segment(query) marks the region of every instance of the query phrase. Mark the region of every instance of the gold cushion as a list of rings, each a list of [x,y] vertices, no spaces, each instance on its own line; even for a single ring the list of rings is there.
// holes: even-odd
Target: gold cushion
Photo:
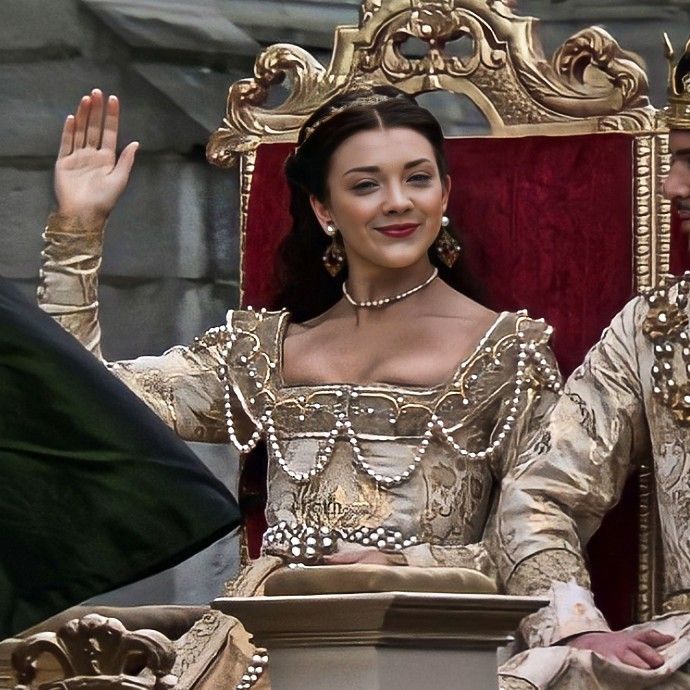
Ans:
[[[311,566],[296,568],[283,568],[270,575],[266,580],[264,593],[268,596],[287,596],[329,594],[387,592],[391,591],[484,594],[498,593],[495,581],[479,571],[463,568],[401,566],[370,564]]]

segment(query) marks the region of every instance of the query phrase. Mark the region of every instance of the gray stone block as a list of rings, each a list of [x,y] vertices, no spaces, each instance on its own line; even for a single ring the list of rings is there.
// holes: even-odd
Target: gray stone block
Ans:
[[[0,167],[0,235],[2,239],[2,251],[0,251],[0,274],[8,278],[36,280],[40,264],[40,253],[42,245],[41,234],[47,214],[54,205],[52,189],[52,170],[9,167]]]
[[[217,1],[208,0],[82,0],[83,4],[95,13],[123,40],[131,46],[203,53],[242,55],[254,55],[259,49],[259,44],[243,30],[236,26],[231,19],[219,11]]]
[[[79,13],[75,0],[3,0],[0,4],[0,56],[39,59],[44,56],[50,57],[72,55],[79,50],[82,40]]]
[[[158,91],[163,94],[177,107],[197,122],[209,133],[221,125],[224,116],[228,89],[235,82],[248,76],[248,71],[217,72],[207,67],[178,65],[163,63],[140,63],[132,63],[132,68]]]
[[[227,310],[237,305],[238,296],[236,287],[226,284],[200,283],[174,279],[168,279],[140,282],[120,280],[114,283],[103,277],[100,289],[100,308],[102,331],[102,344],[104,356],[111,360],[130,359],[144,354],[157,355],[177,344],[191,344],[194,338],[204,333],[207,329],[224,323]]]
[[[113,213],[107,228],[102,276],[112,278],[132,278],[147,280],[164,277],[197,280],[237,281],[239,272],[238,223],[238,183],[236,171],[220,170],[207,163],[199,151],[195,157],[142,155],[136,164],[129,187]],[[55,205],[52,188],[53,168],[33,168],[25,161],[20,165],[0,167],[0,225],[3,237],[3,250],[0,254],[0,273],[11,278],[34,278],[38,272],[42,245],[41,234],[48,213]]]
[[[196,280],[215,277],[216,271],[228,280],[238,279],[238,233],[239,221],[237,181],[236,173],[215,169],[203,159],[182,159],[177,156],[144,156],[137,164],[128,188],[110,219],[104,252],[103,275],[149,279],[156,277],[176,277]]]
[[[331,48],[335,27],[339,25],[357,25],[359,16],[360,0],[349,0],[337,2],[322,0],[318,2],[299,0],[288,1],[280,0],[262,0],[258,11],[256,0],[225,0],[218,5],[220,10],[237,25],[242,27],[256,39],[266,44],[277,42],[289,42],[308,48]]]
[[[139,75],[83,59],[0,65],[0,157],[53,157],[57,152],[64,118],[75,109],[82,95],[97,87],[119,96],[122,104],[120,142],[139,140],[144,150],[188,152],[192,147],[205,144],[209,133],[169,101]],[[218,106],[219,121],[223,111],[224,100]]]

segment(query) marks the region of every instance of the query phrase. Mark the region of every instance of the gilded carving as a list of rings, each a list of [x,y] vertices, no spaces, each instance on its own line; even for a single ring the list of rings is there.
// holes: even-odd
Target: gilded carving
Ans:
[[[657,255],[655,264],[658,268],[655,282],[669,271],[670,261],[671,221],[671,202],[666,199],[663,194],[663,182],[670,172],[671,157],[669,146],[668,134],[663,132],[655,134],[655,191],[654,206],[656,225]]]
[[[43,632],[30,636],[17,647],[12,656],[12,665],[17,677],[16,690],[26,690],[33,685],[36,676],[38,658],[46,653],[58,662],[63,674],[61,678],[41,684],[41,690],[62,690],[90,688],[97,690],[124,688],[132,690],[170,690],[177,684],[177,677],[171,673],[175,657],[174,646],[163,634],[150,630],[128,631],[118,620],[94,614],[90,614],[80,619],[74,619],[63,626],[57,633]],[[132,674],[133,661],[139,671]]]
[[[332,60],[327,69],[300,47],[279,43],[264,50],[257,58],[254,77],[238,81],[230,87],[224,124],[212,135],[207,152],[210,161],[221,166],[231,166],[235,156],[255,148],[262,141],[294,140],[302,123],[317,107],[336,94],[362,84],[389,83],[411,94],[440,88],[466,94],[476,102],[497,134],[554,133],[568,127],[572,131],[633,130],[652,128],[654,111],[647,101],[647,78],[635,55],[623,50],[609,34],[597,26],[583,30],[564,43],[550,61],[544,58],[532,18],[515,16],[503,2],[488,3],[484,0],[391,0],[384,5],[380,0],[367,0],[362,4],[359,26],[342,26],[336,30]],[[288,82],[288,97],[274,108],[265,107],[270,87]],[[403,51],[404,43],[415,38],[426,44],[425,55],[407,58]],[[472,41],[472,50],[468,57],[459,57],[448,51],[448,44],[455,40]]]
[[[452,7],[453,3],[437,3],[429,2],[410,12],[395,16],[376,36],[371,45],[360,46],[361,60],[358,67],[365,73],[380,70],[390,83],[403,82],[415,77],[422,77],[425,88],[440,88],[438,77],[442,74],[457,78],[468,77],[474,73],[480,64],[491,69],[497,69],[506,64],[506,50],[493,33],[490,26],[473,13]],[[447,54],[444,50],[447,43],[460,38],[472,41],[473,53],[467,60]],[[406,58],[400,51],[403,44],[412,37],[428,43],[428,53],[423,57],[415,59]]]
[[[634,251],[634,261],[636,285],[638,289],[648,288],[653,285],[653,250],[652,246],[653,236],[651,227],[653,198],[652,191],[653,149],[653,135],[643,135],[635,138],[633,182],[633,209],[635,226]]]
[[[670,248],[670,206],[661,195],[661,185],[669,166],[668,140],[654,108],[648,103],[646,74],[637,55],[624,50],[606,31],[598,27],[586,28],[570,38],[549,58],[545,57],[533,18],[518,16],[501,0],[361,0],[359,25],[337,27],[330,64],[324,67],[307,52],[293,45],[279,44],[265,49],[257,59],[254,77],[232,84],[228,96],[226,114],[221,127],[212,135],[207,150],[209,161],[226,168],[240,157],[242,254],[244,249],[248,204],[257,145],[264,142],[295,141],[301,125],[317,108],[334,95],[368,84],[390,84],[410,94],[442,89],[469,97],[484,114],[494,135],[508,136],[610,132],[633,133],[633,253],[635,286],[639,291],[650,287],[668,271]],[[652,476],[644,467],[641,479],[641,541],[640,612],[645,616],[655,608],[656,534],[652,501]],[[288,96],[275,108],[266,105],[271,87],[284,85]],[[454,41],[468,42],[465,51],[452,51]],[[413,53],[404,45],[413,40],[417,43]],[[245,277],[241,268],[241,291]]]
[[[363,0],[360,10],[360,25],[362,26],[370,20],[374,15],[377,12],[381,9],[382,4],[382,0]]]

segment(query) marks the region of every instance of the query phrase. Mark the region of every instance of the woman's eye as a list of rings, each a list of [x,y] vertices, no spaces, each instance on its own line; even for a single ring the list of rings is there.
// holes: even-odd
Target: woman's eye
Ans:
[[[364,180],[354,185],[353,189],[356,191],[369,191],[377,186],[376,182],[369,180]]]
[[[408,181],[414,184],[427,184],[431,181],[432,177],[427,173],[417,173],[408,178]]]

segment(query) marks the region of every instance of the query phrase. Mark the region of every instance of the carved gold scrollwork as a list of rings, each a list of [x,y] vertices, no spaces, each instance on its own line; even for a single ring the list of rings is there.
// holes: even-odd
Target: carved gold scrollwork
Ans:
[[[210,161],[223,167],[232,164],[235,155],[255,148],[262,141],[294,140],[303,121],[332,96],[363,84],[392,84],[411,94],[440,88],[468,95],[485,114],[495,134],[554,133],[558,131],[652,130],[654,110],[647,101],[647,78],[637,56],[622,49],[608,33],[597,26],[585,29],[563,43],[550,61],[544,58],[532,18],[517,16],[500,0],[363,0],[359,26],[340,26],[336,31],[332,60],[327,69],[300,47],[279,43],[264,50],[257,59],[254,78],[239,81],[230,87],[224,124],[211,137],[207,152]],[[288,87],[288,97],[277,107],[265,107],[270,87],[285,83]],[[454,40],[470,40],[474,46],[467,57],[454,56],[447,48]],[[408,57],[403,52],[404,43],[415,38],[427,44],[423,56]]]
[[[408,13],[395,16],[391,21],[380,28],[371,44],[360,46],[359,51],[361,57],[360,68],[366,73],[380,69],[391,84],[417,77],[423,77],[423,90],[441,88],[438,76],[442,74],[457,78],[467,77],[474,73],[481,64],[490,69],[497,69],[505,63],[506,56],[505,49],[497,39],[489,26],[473,13],[462,9],[453,9],[449,3],[428,3]],[[447,44],[458,39],[473,40],[474,53],[466,59],[446,54],[444,49]],[[417,38],[429,44],[427,54],[420,58],[406,58],[401,52],[402,45],[411,38]]]
[[[599,27],[590,27],[579,32],[565,42],[556,52],[553,59],[553,66],[556,73],[566,78],[565,84],[571,91],[572,95],[584,98],[600,112],[609,107],[613,113],[628,108],[642,107],[647,105],[648,80],[644,71],[635,55],[623,50],[610,34]],[[590,72],[593,68],[606,78],[602,81]]]
[[[377,12],[381,9],[383,0],[363,0],[360,10],[360,26],[362,26],[372,18],[376,12]]]
[[[26,690],[33,686],[37,672],[37,660],[44,654],[50,655],[58,662],[63,674],[61,678],[41,684],[41,690],[103,690],[109,688],[127,688],[131,690],[169,690],[176,685],[177,679],[171,672],[175,657],[173,645],[163,634],[150,630],[128,631],[118,620],[94,614],[90,614],[80,619],[74,619],[63,626],[57,633],[43,632],[30,636],[17,647],[12,656],[12,664],[18,680],[15,690]]]
[[[283,134],[296,132],[318,103],[325,102],[335,93],[335,87],[320,63],[307,52],[296,46],[285,44],[276,44],[263,51],[256,60],[254,78],[240,80],[231,86],[228,94],[226,116],[221,127],[212,135],[207,148],[209,161],[222,166],[231,165],[236,154],[253,149],[266,137],[277,139]],[[286,100],[280,105],[271,109],[261,107],[268,98],[270,86],[283,83],[287,78],[290,82],[291,90]]]

